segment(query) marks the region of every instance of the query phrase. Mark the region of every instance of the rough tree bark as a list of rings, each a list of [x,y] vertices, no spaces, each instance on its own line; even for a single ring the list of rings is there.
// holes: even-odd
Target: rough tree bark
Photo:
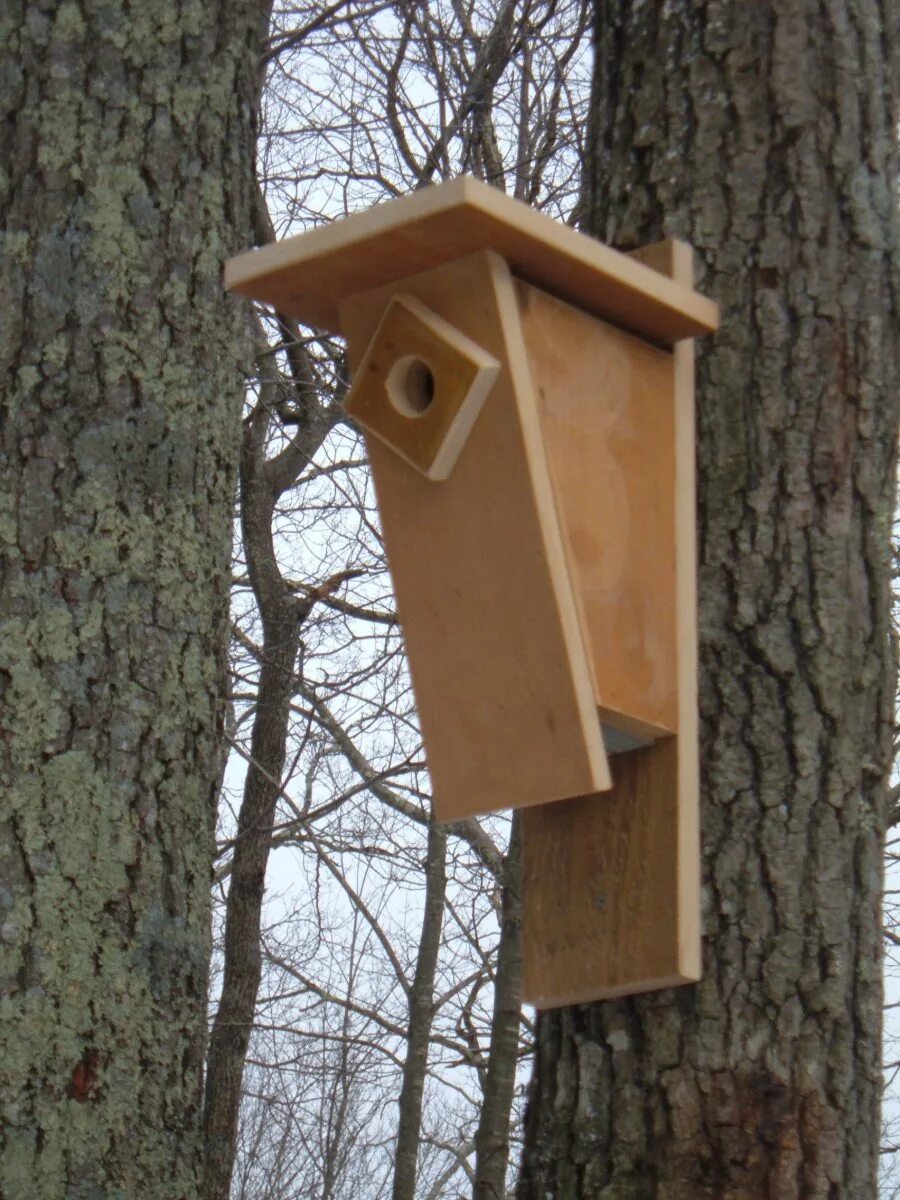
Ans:
[[[150,0],[140,5],[11,1],[0,18],[0,362],[0,908],[0,1193],[7,1199],[195,1197],[198,1182],[214,796],[223,701],[232,499],[238,447],[243,317],[220,287],[221,260],[246,241],[251,208],[259,49],[267,14],[265,0]]]
[[[649,1200],[863,1199],[875,1195],[879,1094],[881,849],[895,674],[889,639],[888,557],[897,419],[898,302],[889,259],[896,246],[897,7],[887,0],[669,1],[663,6],[596,0],[596,73],[584,222],[598,237],[627,249],[671,234],[691,240],[698,250],[699,287],[722,302],[722,332],[699,348],[700,590],[705,972],[700,986],[543,1015],[528,1115],[520,1199]]]

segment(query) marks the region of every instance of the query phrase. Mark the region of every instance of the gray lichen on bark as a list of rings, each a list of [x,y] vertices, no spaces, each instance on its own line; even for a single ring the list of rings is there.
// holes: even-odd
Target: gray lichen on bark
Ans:
[[[743,1200],[874,1196],[879,1125],[881,855],[895,672],[889,640],[889,548],[897,425],[896,159],[897,8],[879,0],[827,0],[821,3],[668,0],[664,6],[597,0],[597,71],[583,213],[586,228],[625,249],[673,234],[697,247],[698,287],[721,301],[723,323],[717,337],[698,347],[700,598],[705,977],[697,987],[547,1014],[541,1020],[520,1193],[521,1200]]]
[[[238,444],[244,318],[221,291],[221,260],[247,241],[260,35],[266,12],[258,0],[148,2],[133,7],[79,0],[57,4],[12,2],[0,18],[0,394],[3,412],[0,434],[0,981],[0,1193],[9,1200],[196,1195],[200,1087],[204,1044],[213,798],[222,699],[231,511]]]

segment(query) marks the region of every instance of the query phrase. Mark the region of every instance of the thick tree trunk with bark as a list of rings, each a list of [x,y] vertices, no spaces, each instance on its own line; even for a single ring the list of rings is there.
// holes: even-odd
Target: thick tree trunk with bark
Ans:
[[[889,544],[897,421],[898,304],[889,257],[896,247],[897,8],[886,0],[670,1],[662,6],[598,0],[591,164],[585,194],[585,226],[602,239],[627,249],[671,234],[697,247],[698,287],[721,301],[723,326],[699,355],[700,593],[705,976],[699,985],[631,1000],[548,1013],[541,1017],[520,1200],[761,1200],[862,1200],[875,1194],[879,1094],[881,849],[895,674],[889,639]]]
[[[0,787],[0,1098],[0,1193],[6,1199],[195,1197],[198,1182],[214,799],[223,704],[231,519],[245,343],[241,310],[221,291],[221,261],[248,239],[259,53],[266,12],[264,0],[149,0],[139,5],[12,2],[0,18],[0,320]]]

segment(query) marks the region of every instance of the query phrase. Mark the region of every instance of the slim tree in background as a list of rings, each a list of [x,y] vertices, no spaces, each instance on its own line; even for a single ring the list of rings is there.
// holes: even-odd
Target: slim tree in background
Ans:
[[[897,9],[885,0],[769,0],[759,3],[670,1],[663,6],[596,0],[595,76],[583,212],[584,228],[624,249],[674,234],[697,247],[698,286],[722,303],[723,329],[699,350],[700,594],[705,958],[702,984],[646,997],[549,1013],[541,1017],[519,1195],[522,1200],[659,1200],[860,1199],[874,1195],[878,1144],[882,854],[895,676],[889,637],[890,534],[897,426],[898,303],[891,256],[896,250]]]
[[[266,0],[153,0],[134,6],[12,1],[0,19],[0,386],[3,412],[0,430],[0,933],[2,989],[0,1004],[0,1193],[8,1200],[116,1197],[189,1199],[197,1195],[214,803],[221,726],[231,514],[238,449],[243,317],[220,287],[221,260],[247,241],[253,193],[254,131]]]

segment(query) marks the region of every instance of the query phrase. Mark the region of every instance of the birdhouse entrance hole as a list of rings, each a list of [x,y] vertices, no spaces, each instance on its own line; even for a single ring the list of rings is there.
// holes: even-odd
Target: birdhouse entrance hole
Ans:
[[[386,382],[387,393],[392,404],[402,415],[412,418],[418,417],[427,411],[434,399],[435,391],[435,378],[429,365],[421,358],[414,356],[404,356],[397,361],[389,372]]]

